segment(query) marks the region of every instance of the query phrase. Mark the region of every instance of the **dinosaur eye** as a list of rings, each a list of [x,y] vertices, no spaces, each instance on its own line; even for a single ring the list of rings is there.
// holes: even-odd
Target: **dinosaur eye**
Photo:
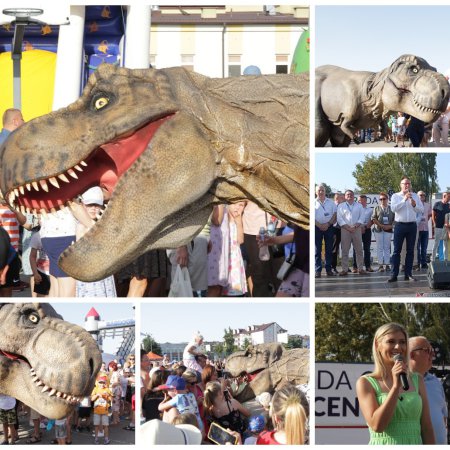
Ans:
[[[94,105],[95,109],[99,110],[105,107],[109,103],[109,99],[106,97],[100,97],[95,100]]]
[[[411,70],[414,74],[417,74],[419,72],[419,68],[417,66],[413,66],[412,65]]]
[[[28,317],[29,321],[35,324],[39,323],[40,319],[39,315],[35,313],[30,313]]]

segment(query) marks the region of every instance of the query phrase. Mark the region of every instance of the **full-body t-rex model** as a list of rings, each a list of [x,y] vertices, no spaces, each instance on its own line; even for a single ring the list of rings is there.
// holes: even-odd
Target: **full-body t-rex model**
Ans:
[[[411,55],[402,55],[387,68],[377,73],[372,72],[354,71],[331,65],[317,67],[316,72],[316,106],[315,143],[317,147],[323,147],[329,139],[332,146],[347,147],[353,138],[357,144],[356,132],[361,129],[377,127],[390,112],[400,111],[413,116],[427,123],[435,121],[447,107],[449,98],[449,85],[444,76],[440,74],[422,58]]]
[[[102,218],[81,240],[62,254],[61,267],[77,279],[92,281],[113,273],[150,249],[177,247],[190,241],[205,225],[214,204],[235,202],[248,198],[277,217],[309,229],[309,79],[307,74],[238,77],[226,79],[211,79],[182,68],[135,70],[102,65],[91,77],[80,99],[68,107],[30,121],[9,136],[0,154],[1,190],[11,207],[41,211],[57,209],[93,185],[101,185],[113,195]]]
[[[48,303],[0,303],[0,392],[15,398],[30,406],[44,416],[56,419],[66,417],[81,399],[92,392],[97,374],[101,365],[101,355],[95,342],[89,333],[82,328],[64,321]]]
[[[249,346],[245,351],[239,351],[232,354],[227,358],[225,369],[231,376],[237,377],[245,373],[249,381],[245,388],[235,398],[241,402],[251,399],[263,392],[272,392],[280,386],[287,382],[298,384],[308,383],[309,379],[309,349],[299,349],[285,350],[280,344],[274,343],[272,344],[261,344],[253,346]]]

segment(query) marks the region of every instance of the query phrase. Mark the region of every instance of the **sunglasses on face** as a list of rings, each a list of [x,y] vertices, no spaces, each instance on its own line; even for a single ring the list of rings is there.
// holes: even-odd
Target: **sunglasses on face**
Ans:
[[[412,352],[419,351],[424,351],[426,353],[430,354],[434,351],[433,350],[432,348],[416,348],[418,349],[413,349]]]

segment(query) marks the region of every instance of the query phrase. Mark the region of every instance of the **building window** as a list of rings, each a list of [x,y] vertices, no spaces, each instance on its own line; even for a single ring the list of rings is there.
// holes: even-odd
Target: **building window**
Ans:
[[[185,55],[181,55],[181,63],[182,67],[183,67],[190,71],[194,71],[194,55],[189,54],[191,55],[183,54]]]
[[[228,76],[232,77],[233,76],[240,76],[241,74],[241,55],[229,55],[228,60]]]
[[[287,74],[288,72],[288,55],[276,55],[276,73],[279,74]]]

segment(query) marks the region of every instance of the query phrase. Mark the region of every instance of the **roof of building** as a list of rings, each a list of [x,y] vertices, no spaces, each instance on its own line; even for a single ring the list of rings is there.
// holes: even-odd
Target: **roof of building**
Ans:
[[[238,328],[237,333],[233,333],[233,336],[236,336],[242,334],[246,335],[245,334],[249,335],[255,332],[258,332],[263,331],[269,327],[277,323],[276,322],[272,322],[270,323],[258,325],[250,325],[251,329],[239,329]],[[277,324],[280,328],[279,332],[281,333],[288,332],[279,325]]]

